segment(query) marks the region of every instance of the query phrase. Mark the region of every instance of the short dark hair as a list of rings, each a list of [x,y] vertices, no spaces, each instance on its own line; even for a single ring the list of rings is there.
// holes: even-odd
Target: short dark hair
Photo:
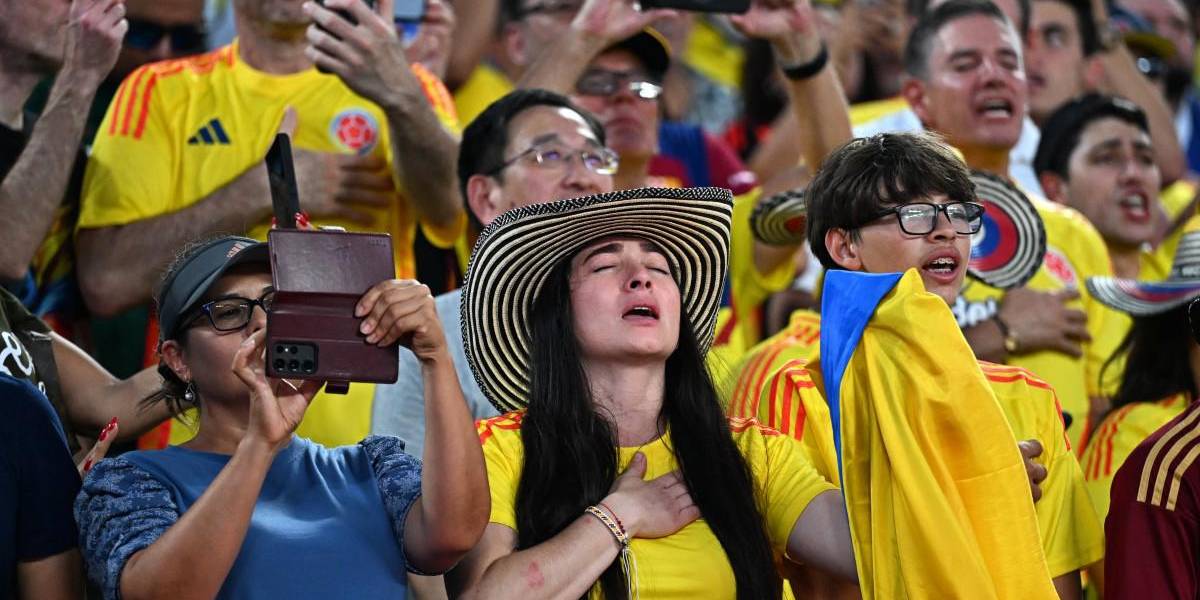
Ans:
[[[528,109],[543,106],[566,108],[580,115],[588,125],[600,144],[604,145],[606,141],[603,125],[589,112],[570,101],[566,96],[543,89],[520,89],[509,93],[491,104],[470,123],[463,132],[457,166],[458,181],[464,202],[467,198],[467,183],[473,175],[485,174],[501,165],[505,161],[504,153],[509,141],[509,125],[516,116]],[[474,225],[480,225],[468,206],[467,212]],[[503,172],[494,174],[497,179],[502,179]]]
[[[885,133],[851,141],[834,152],[827,158],[806,191],[807,207],[807,234],[812,252],[826,269],[842,269],[833,259],[825,245],[826,231],[835,228],[849,230],[854,236],[857,229],[878,217],[884,208],[943,193],[952,201],[973,201],[976,196],[967,166],[939,137],[929,133]]]
[[[904,51],[904,69],[910,76],[922,79],[927,76],[932,40],[947,24],[967,17],[979,15],[993,18],[1007,25],[1012,25],[1005,14],[990,0],[950,0],[920,14],[916,23],[909,35]],[[1029,0],[1022,0],[1022,31],[1026,31],[1028,27]]]
[[[1142,109],[1132,102],[1123,98],[1093,93],[1078,97],[1060,106],[1046,121],[1042,129],[1033,164],[1034,170],[1039,176],[1045,172],[1055,173],[1064,179],[1068,178],[1070,156],[1078,145],[1082,133],[1092,122],[1105,118],[1115,118],[1137,127],[1148,135],[1150,134],[1147,117]]]
[[[1023,37],[1028,34],[1031,23],[1031,0],[1017,0],[1020,22],[1017,24],[1019,28],[1019,32]],[[907,0],[906,5],[906,10],[909,16],[913,18],[919,18],[928,11],[932,0]]]

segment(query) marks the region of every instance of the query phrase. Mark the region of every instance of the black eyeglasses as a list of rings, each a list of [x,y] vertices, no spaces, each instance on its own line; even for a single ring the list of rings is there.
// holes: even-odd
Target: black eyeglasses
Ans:
[[[981,204],[973,202],[953,202],[944,204],[922,203],[912,203],[891,207],[878,214],[873,221],[895,213],[902,231],[911,235],[926,235],[936,230],[939,213],[944,213],[957,234],[975,234],[981,229],[983,216],[985,209]]]
[[[245,327],[251,320],[255,306],[261,307],[265,311],[270,311],[276,293],[272,290],[267,292],[257,299],[250,299],[239,297],[227,298],[211,301],[200,306],[197,313],[188,320],[188,327],[192,326],[202,317],[207,316],[210,323],[215,330],[223,332],[239,330]]]
[[[521,152],[484,174],[494,175],[523,158],[530,157],[536,166],[544,169],[565,171],[568,165],[576,156],[585,168],[599,175],[611,175],[616,172],[618,165],[618,155],[610,149],[603,147],[599,147],[580,150],[573,150],[557,144],[536,144]]]
[[[611,96],[626,88],[636,97],[646,100],[656,100],[663,92],[662,86],[644,79],[644,75],[601,70],[591,70],[583,75],[577,82],[575,88],[578,94],[590,96]]]
[[[165,36],[169,37],[171,48],[173,52],[182,54],[199,52],[205,50],[206,40],[206,33],[203,25],[191,24],[183,24],[171,26],[164,26],[160,24],[139,19],[127,18],[128,28],[124,41],[125,45],[139,50],[148,51],[154,49]]]

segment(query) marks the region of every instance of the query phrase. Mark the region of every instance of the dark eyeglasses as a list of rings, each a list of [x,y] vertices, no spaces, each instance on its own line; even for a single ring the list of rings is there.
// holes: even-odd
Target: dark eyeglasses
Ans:
[[[981,229],[983,215],[985,211],[983,205],[973,202],[953,202],[944,204],[922,203],[910,203],[888,208],[876,216],[874,220],[895,214],[903,232],[912,235],[927,235],[936,229],[939,213],[944,213],[957,234],[975,234]]]
[[[629,90],[634,96],[646,100],[655,100],[661,95],[663,88],[659,85],[643,79],[636,79],[645,75],[599,70],[593,70],[584,74],[577,82],[575,88],[578,94],[590,96],[612,96],[624,88]]]
[[[611,175],[616,172],[618,165],[618,157],[615,152],[607,148],[601,147],[578,150],[572,150],[556,144],[536,144],[485,173],[489,175],[494,175],[523,158],[530,157],[535,165],[544,169],[565,171],[570,162],[577,156],[583,166],[594,173],[602,175]]]
[[[250,299],[238,297],[219,299],[204,304],[200,306],[197,313],[188,320],[188,327],[193,326],[202,317],[207,316],[210,323],[215,330],[223,332],[239,330],[245,327],[251,320],[255,306],[261,307],[265,311],[270,311],[276,293],[272,290],[265,293],[258,299]]]
[[[582,1],[578,0],[548,0],[544,2],[535,3],[522,7],[518,8],[514,16],[515,20],[520,20],[534,14],[545,14],[553,16],[559,16],[570,17],[575,15],[582,6]]]
[[[145,51],[153,50],[164,36],[169,36],[171,50],[176,53],[196,53],[204,50],[206,43],[206,33],[203,25],[191,24],[183,24],[171,26],[164,26],[153,22],[137,19],[127,18],[128,30],[124,39],[124,44],[132,48]]]

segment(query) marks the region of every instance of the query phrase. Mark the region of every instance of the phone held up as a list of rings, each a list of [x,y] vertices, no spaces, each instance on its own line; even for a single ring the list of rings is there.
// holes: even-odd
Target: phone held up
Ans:
[[[285,134],[278,134],[266,160],[277,227],[267,232],[275,299],[267,315],[266,368],[268,376],[276,378],[322,380],[328,393],[347,393],[350,382],[395,382],[398,375],[398,346],[382,348],[367,343],[359,330],[361,320],[353,314],[358,301],[365,292],[379,282],[393,278],[395,270],[391,238],[386,234],[296,229],[299,206],[289,139]]]
[[[425,0],[395,0],[393,6],[393,22],[406,47],[414,39],[419,29],[420,24],[425,12]],[[333,9],[340,17],[352,24],[357,24],[357,20],[349,11],[342,9]],[[377,0],[361,0],[373,13],[377,8]],[[332,37],[339,38],[336,34],[318,25],[323,31]],[[318,4],[324,7],[327,0],[316,0]],[[317,66],[318,71],[328,74],[327,70]]]

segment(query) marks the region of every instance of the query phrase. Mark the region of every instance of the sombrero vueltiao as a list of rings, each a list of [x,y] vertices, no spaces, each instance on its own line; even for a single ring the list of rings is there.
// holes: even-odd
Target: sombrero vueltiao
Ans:
[[[1185,226],[1177,247],[1170,272],[1166,280],[1157,282],[1142,281],[1112,277],[1089,277],[1086,281],[1087,288],[1095,298],[1107,306],[1134,316],[1146,316],[1162,313],[1185,304],[1194,298],[1200,297],[1200,217],[1193,217]]]
[[[971,177],[976,189],[976,198],[985,208],[982,228],[973,238],[967,274],[995,288],[1008,289],[1022,285],[1032,277],[1041,265],[1046,249],[1046,237],[1043,223],[1031,201],[1017,188],[1000,177],[972,170]],[[802,189],[793,189],[762,199],[751,214],[751,230],[758,241],[771,245],[799,244],[805,240],[807,203]]]
[[[529,397],[529,311],[552,269],[591,241],[610,236],[626,235],[643,238],[657,245],[666,255],[680,288],[682,312],[689,318],[703,352],[711,345],[728,265],[732,204],[732,193],[722,188],[695,188],[675,189],[641,188],[523,207],[504,213],[482,231],[472,253],[462,293],[461,317],[467,361],[488,400],[503,413],[525,407]]]

